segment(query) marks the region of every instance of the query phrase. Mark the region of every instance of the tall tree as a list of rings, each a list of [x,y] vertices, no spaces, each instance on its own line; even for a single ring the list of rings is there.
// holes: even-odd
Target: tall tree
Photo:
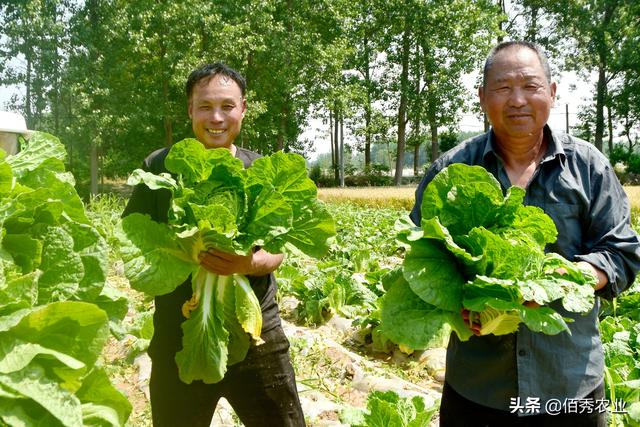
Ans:
[[[552,2],[547,2],[547,8],[558,21],[560,27],[565,35],[569,35],[575,44],[575,48],[567,57],[567,64],[571,69],[593,71],[597,76],[595,87],[595,122],[594,145],[602,152],[605,129],[605,110],[611,99],[608,95],[608,87],[612,81],[619,76],[620,70],[618,66],[625,51],[624,47],[629,33],[637,33],[638,22],[638,16],[629,12],[638,6],[635,0],[586,0],[578,2],[567,0],[560,0]]]
[[[68,9],[68,2],[60,0],[30,0],[17,2],[0,2],[0,85],[17,85],[24,88],[24,93],[17,98],[13,107],[23,113],[30,128],[40,129],[49,110],[53,112],[55,119],[53,124],[59,128],[60,71],[63,67],[67,38],[65,21]]]

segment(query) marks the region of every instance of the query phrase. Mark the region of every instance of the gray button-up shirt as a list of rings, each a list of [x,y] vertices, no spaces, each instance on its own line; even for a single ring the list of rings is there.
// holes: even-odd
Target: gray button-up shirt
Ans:
[[[587,261],[605,273],[610,282],[596,295],[611,299],[631,285],[640,266],[640,240],[630,225],[630,209],[628,200],[608,160],[592,145],[569,135],[555,132],[545,126],[548,143],[547,151],[526,189],[525,204],[540,207],[553,219],[558,230],[558,240],[545,250],[556,252],[573,261]],[[546,401],[553,399],[583,398],[603,382],[604,360],[598,325],[599,298],[591,312],[583,316],[565,311],[558,301],[550,305],[561,314],[574,320],[568,324],[571,334],[564,332],[553,336],[533,332],[522,325],[517,333],[503,336],[474,336],[462,343],[454,332],[451,337],[447,353],[446,381],[461,395],[481,405],[506,410],[510,409],[511,398],[519,398],[522,405],[530,398],[540,398],[542,413]],[[411,213],[413,222],[419,225],[423,190],[436,174],[450,163],[461,163],[483,166],[498,179],[504,191],[511,186],[505,167],[494,146],[494,135],[491,131],[460,144],[446,153],[431,166],[416,191],[416,203]]]

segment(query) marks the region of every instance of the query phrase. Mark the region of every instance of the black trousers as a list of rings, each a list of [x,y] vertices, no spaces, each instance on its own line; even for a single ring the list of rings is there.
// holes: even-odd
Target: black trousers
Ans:
[[[528,416],[519,416],[508,411],[504,411],[480,405],[463,397],[454,390],[449,384],[445,382],[441,401],[440,414],[440,427],[493,427],[508,426],[521,427],[607,427],[607,415],[596,411],[591,413],[563,413],[556,415],[543,414]],[[585,398],[590,399],[604,399],[604,382]]]
[[[251,348],[245,360],[229,368],[223,380],[215,384],[205,384],[199,380],[186,385],[179,378],[173,352],[154,351],[150,384],[152,415],[154,427],[209,427],[218,401],[222,397],[226,398],[245,426],[287,426],[296,427],[305,425],[304,418],[297,393],[294,373],[288,353],[288,341],[279,325],[276,329],[261,334],[265,344]]]

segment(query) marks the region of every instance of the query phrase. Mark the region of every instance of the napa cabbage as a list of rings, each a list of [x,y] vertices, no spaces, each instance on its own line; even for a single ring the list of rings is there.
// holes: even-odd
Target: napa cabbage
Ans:
[[[183,305],[183,349],[175,355],[181,380],[187,384],[199,379],[207,383],[219,382],[224,376],[227,367],[244,359],[251,344],[260,344],[262,317],[259,303],[246,277],[241,275],[221,276],[211,273],[200,266],[198,254],[211,248],[244,256],[259,247],[271,253],[280,253],[291,246],[312,257],[321,257],[329,249],[329,239],[335,235],[334,221],[322,203],[317,200],[317,188],[308,177],[304,158],[298,154],[280,152],[257,159],[248,169],[226,149],[207,149],[195,139],[185,139],[172,146],[165,160],[165,167],[171,172],[157,175],[141,170],[134,171],[128,182],[132,185],[145,184],[151,189],[168,189],[172,194],[168,224],[156,223],[147,215],[133,214],[124,217],[119,235],[125,271],[132,287],[153,296],[170,293],[192,275],[193,297]]]
[[[593,308],[595,277],[591,271],[585,271],[556,253],[545,253],[545,246],[556,241],[557,231],[552,219],[537,207],[523,205],[525,190],[514,186],[503,195],[499,182],[483,167],[453,164],[439,172],[425,189],[421,209],[422,216],[420,225],[416,226],[407,217],[396,224],[398,239],[409,249],[398,274],[394,275],[381,304],[382,331],[395,342],[411,349],[424,349],[442,334],[443,324],[455,332],[461,340],[470,339],[471,331],[463,321],[460,313],[463,308],[469,310],[471,318],[480,320],[483,334],[503,335],[516,332],[523,324],[531,330],[551,335],[570,331],[565,318],[547,304],[557,300],[567,312],[586,313]],[[530,307],[522,304],[531,300],[541,307]]]
[[[131,405],[123,394],[114,388],[98,360],[109,336],[109,315],[98,304],[108,307],[121,307],[123,301],[113,299],[103,287],[106,279],[108,254],[106,242],[87,218],[82,202],[75,190],[73,176],[64,169],[65,149],[58,139],[46,133],[35,132],[20,153],[8,156],[0,149],[0,425],[17,426],[124,426],[131,411]]]

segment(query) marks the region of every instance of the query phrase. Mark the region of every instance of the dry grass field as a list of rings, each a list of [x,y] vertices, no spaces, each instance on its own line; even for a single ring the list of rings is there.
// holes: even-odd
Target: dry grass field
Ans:
[[[337,188],[318,188],[318,198],[324,201],[334,203],[348,203],[363,207],[403,209],[410,210],[413,206],[415,199],[415,186],[407,186],[403,187],[359,187]]]
[[[377,208],[384,208],[405,209],[410,210],[413,206],[415,198],[415,186],[406,186],[404,187],[363,187],[341,188],[320,188],[318,191],[320,199],[328,202],[339,203],[350,203],[359,206]],[[639,218],[640,212],[640,186],[625,186],[624,188],[630,200],[634,218]]]

